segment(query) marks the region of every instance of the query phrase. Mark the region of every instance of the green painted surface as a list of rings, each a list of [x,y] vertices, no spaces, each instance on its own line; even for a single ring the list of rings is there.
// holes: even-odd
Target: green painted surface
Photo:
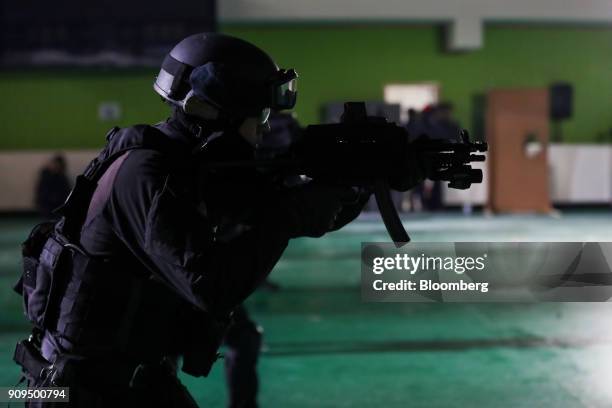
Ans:
[[[5,73],[0,74],[0,87],[11,96],[1,101],[0,108],[2,112],[4,133],[0,146],[5,149],[32,149],[89,148],[102,146],[105,141],[104,136],[109,129],[116,125],[127,126],[134,124],[160,121],[167,116],[168,108],[153,91],[152,84],[157,72],[125,71],[95,71],[83,73],[72,71]],[[119,102],[123,118],[118,122],[106,122],[98,119],[98,109],[100,102]]]
[[[281,66],[295,67],[300,74],[298,116],[303,124],[318,122],[321,105],[329,101],[382,99],[383,84],[399,82],[439,81],[442,91],[442,98],[455,103],[457,115],[463,125],[472,129],[481,127],[475,119],[476,97],[495,87],[544,87],[559,79],[575,84],[575,117],[562,125],[565,139],[572,142],[590,142],[612,126],[612,117],[608,107],[612,105],[612,28],[606,27],[488,25],[485,31],[484,48],[466,53],[448,53],[443,51],[443,37],[441,29],[435,26],[363,25],[346,26],[328,25],[284,25],[262,26],[226,25],[224,31],[251,41],[268,51]],[[0,139],[0,149],[43,148],[80,148],[101,146],[105,132],[115,122],[100,122],[97,117],[98,104],[103,101],[118,101],[124,114],[117,124],[124,125],[159,121],[166,116],[167,109],[152,92],[151,85],[157,70],[139,71],[94,71],[83,73],[72,71],[0,73],[0,84],[4,97],[0,104],[3,121],[3,135]]]
[[[387,240],[384,229],[379,219],[363,219],[321,239],[294,240],[271,277],[283,286],[280,292],[258,292],[247,302],[252,315],[265,329],[265,348],[259,366],[261,381],[260,404],[265,407],[502,407],[602,408],[612,406],[612,390],[609,386],[612,356],[612,303],[470,304],[399,304],[361,303],[359,288],[359,248],[362,241]],[[608,241],[612,239],[612,218],[609,211],[564,213],[561,218],[538,216],[465,217],[455,214],[425,214],[407,217],[403,220],[416,241],[484,240],[559,241],[584,240]],[[0,386],[12,385],[18,380],[18,370],[10,361],[14,342],[27,333],[20,314],[19,298],[9,291],[18,271],[18,245],[34,221],[1,219],[0,227]],[[222,364],[217,364],[208,379],[181,377],[202,407],[224,407],[226,395]]]

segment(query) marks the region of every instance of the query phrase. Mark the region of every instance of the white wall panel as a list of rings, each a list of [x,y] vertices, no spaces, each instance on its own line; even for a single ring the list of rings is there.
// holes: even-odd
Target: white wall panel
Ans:
[[[224,0],[219,2],[219,18],[222,23],[297,22],[396,22],[400,21],[415,22],[436,22],[448,24],[449,34],[447,38],[447,48],[454,50],[466,50],[479,48],[483,45],[482,24],[487,21],[588,23],[612,23],[612,0],[431,0],[425,1],[409,0],[308,0]]]
[[[548,153],[550,173],[550,189],[552,202],[558,204],[612,203],[612,146],[607,145],[551,144]],[[488,180],[486,167],[478,163],[477,167],[483,169],[484,175],[484,184],[474,185],[466,191],[443,188],[444,202],[449,205],[463,205],[465,202],[480,205],[486,204],[488,195]]]
[[[224,0],[219,2],[219,17],[221,22],[294,21],[349,21],[353,20],[382,21],[447,21],[459,18],[471,19],[527,21],[599,22],[612,22],[612,2],[608,0],[430,0],[426,1],[414,0],[308,0]]]
[[[571,203],[586,202],[612,202],[612,147],[599,145],[582,145],[578,146],[566,145],[554,145],[549,149],[551,193],[553,202],[567,202]]]

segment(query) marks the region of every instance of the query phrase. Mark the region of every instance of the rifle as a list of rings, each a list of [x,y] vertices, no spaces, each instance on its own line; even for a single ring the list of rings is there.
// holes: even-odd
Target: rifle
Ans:
[[[341,123],[311,125],[306,127],[302,136],[292,147],[288,153],[275,158],[243,161],[229,161],[208,163],[211,168],[243,167],[280,168],[291,174],[304,175],[313,179],[343,185],[372,189],[386,228],[392,240],[399,246],[410,241],[391,199],[391,189],[406,191],[419,181],[415,179],[415,165],[419,165],[423,177],[433,180],[448,181],[450,188],[467,189],[474,183],[482,182],[482,170],[471,168],[471,162],[483,162],[486,156],[473,153],[486,152],[488,147],[485,142],[471,142],[466,130],[461,131],[456,140],[431,139],[424,135],[412,140],[406,129],[393,123],[388,123],[384,117],[367,116],[364,102],[346,102]]]

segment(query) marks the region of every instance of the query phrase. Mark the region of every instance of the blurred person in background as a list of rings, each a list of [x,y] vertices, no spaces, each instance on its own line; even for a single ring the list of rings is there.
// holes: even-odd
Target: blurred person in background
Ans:
[[[422,112],[412,109],[408,110],[408,120],[406,128],[411,136],[412,140],[418,139],[422,134],[432,139],[438,139],[451,141],[458,140],[461,129],[458,123],[454,118],[453,113],[453,105],[448,102],[443,102],[435,105],[429,105],[424,108]],[[442,209],[443,205],[442,189],[442,185],[440,181],[427,180],[414,187],[410,192],[410,200],[412,211],[436,211]]]
[[[432,137],[437,139],[452,140],[458,140],[461,130],[461,128],[454,117],[454,108],[451,102],[442,102],[435,107],[433,119],[434,129],[432,133]]]
[[[412,140],[416,139],[420,136],[424,134],[423,129],[423,123],[421,113],[413,108],[409,108],[407,114],[408,112],[408,119],[406,123],[406,128],[408,132],[411,139]]]
[[[40,171],[38,180],[36,185],[35,198],[35,204],[38,211],[44,218],[49,219],[58,218],[52,212],[63,204],[71,190],[71,185],[66,173],[66,161],[62,154],[57,154],[48,161]]]

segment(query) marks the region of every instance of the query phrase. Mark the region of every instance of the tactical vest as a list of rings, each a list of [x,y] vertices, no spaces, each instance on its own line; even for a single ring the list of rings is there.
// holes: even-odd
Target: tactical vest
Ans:
[[[170,139],[157,128],[145,125],[139,125],[130,128],[112,129],[107,136],[107,145],[76,180],[75,186],[65,204],[59,211],[62,217],[57,223],[43,223],[36,226],[22,246],[23,258],[23,275],[14,289],[23,296],[25,314],[38,330],[51,334],[60,341],[60,345],[75,354],[90,355],[118,354],[133,361],[154,361],[165,355],[185,355],[183,370],[193,375],[207,375],[216,357],[226,324],[215,320],[206,313],[197,310],[160,282],[153,271],[149,271],[125,250],[107,258],[92,256],[79,243],[81,229],[87,215],[90,203],[99,181],[115,160],[133,149],[152,149],[162,152],[182,165],[190,153],[187,146]]]

